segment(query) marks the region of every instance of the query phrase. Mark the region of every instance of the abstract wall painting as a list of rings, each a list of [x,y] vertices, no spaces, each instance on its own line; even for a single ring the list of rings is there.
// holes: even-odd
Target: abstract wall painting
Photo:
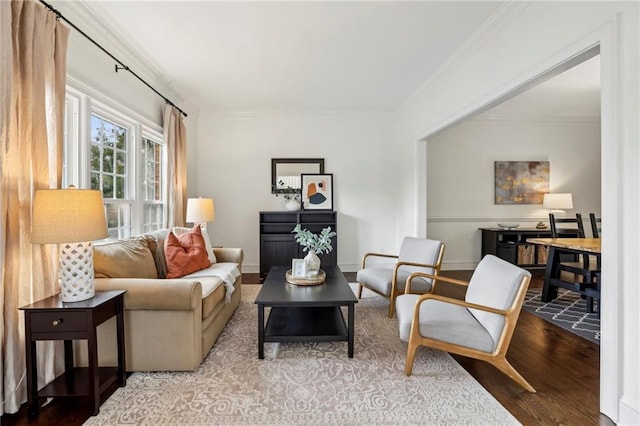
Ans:
[[[550,165],[548,161],[494,161],[495,177],[495,204],[542,204],[544,194],[549,192],[549,185]]]
[[[333,174],[301,174],[302,186],[302,192],[303,210],[333,210]]]

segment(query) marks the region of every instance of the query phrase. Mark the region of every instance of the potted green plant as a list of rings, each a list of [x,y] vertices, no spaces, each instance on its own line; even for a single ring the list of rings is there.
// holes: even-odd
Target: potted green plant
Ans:
[[[302,229],[301,225],[297,224],[295,228],[291,232],[295,234],[295,241],[303,247],[303,251],[308,251],[309,253],[304,257],[307,274],[309,276],[313,276],[317,275],[320,269],[320,259],[317,254],[329,253],[333,249],[332,244],[332,237],[336,235],[336,232],[331,231],[331,227],[324,228],[319,234],[315,234],[306,229]]]

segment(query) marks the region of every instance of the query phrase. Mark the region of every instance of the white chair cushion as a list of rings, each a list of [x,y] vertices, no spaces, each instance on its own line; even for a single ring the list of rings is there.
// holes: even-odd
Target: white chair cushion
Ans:
[[[502,310],[509,308],[513,303],[523,277],[532,275],[531,273],[517,266],[491,255],[486,255],[479,263],[470,281],[466,294],[465,301]],[[500,338],[504,324],[504,316],[474,309],[469,310],[484,327],[496,342]]]
[[[419,328],[421,336],[490,353],[494,350],[496,343],[492,337],[469,310],[462,306],[436,300],[426,300],[420,305],[419,318]],[[396,313],[399,323],[399,333],[402,340],[408,341],[416,300],[421,296],[412,294],[398,296],[396,300]]]
[[[391,296],[391,288],[393,276],[393,268],[375,267],[363,269],[357,272],[356,281],[378,292],[387,296]],[[428,292],[431,288],[431,283],[424,279],[420,278],[415,278],[412,283],[411,290],[417,292]],[[398,278],[397,287],[399,291],[404,291],[406,280],[411,273],[405,272],[402,267],[398,272]]]
[[[434,264],[437,262],[440,249],[443,243],[439,241],[421,238],[409,237],[404,237],[397,260],[400,261],[427,264]],[[414,272],[421,272],[433,274],[435,269],[418,267],[405,266],[400,269],[404,271],[409,275]],[[432,279],[426,279],[430,283]]]

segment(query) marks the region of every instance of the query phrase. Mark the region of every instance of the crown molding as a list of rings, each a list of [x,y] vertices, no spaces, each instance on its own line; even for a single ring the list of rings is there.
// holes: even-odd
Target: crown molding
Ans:
[[[363,120],[394,121],[396,114],[392,112],[364,111],[350,110],[256,110],[246,111],[204,110],[199,113],[199,117],[204,117],[228,119],[258,119],[268,117],[274,118],[281,117],[307,118],[310,119],[336,119],[347,118],[351,120]]]
[[[559,115],[539,115],[517,114],[512,115],[490,114],[484,114],[470,119],[470,121],[481,122],[521,122],[544,123],[556,123],[579,124],[598,124],[602,121],[600,116],[581,116]]]

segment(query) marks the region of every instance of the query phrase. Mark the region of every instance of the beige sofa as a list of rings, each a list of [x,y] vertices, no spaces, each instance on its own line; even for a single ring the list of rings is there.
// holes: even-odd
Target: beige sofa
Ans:
[[[163,247],[168,230],[164,229],[132,239],[120,242],[94,246],[94,260],[96,271],[96,291],[119,289],[127,290],[124,296],[126,371],[191,371],[196,369],[211,349],[238,305],[241,297],[241,270],[243,251],[238,248],[217,248],[213,250],[218,261],[210,267],[178,279],[153,278],[166,276],[166,265]],[[98,327],[99,365],[117,365],[115,329],[115,317]],[[86,361],[86,354],[79,354],[80,359]],[[153,253],[150,259],[147,253]]]

